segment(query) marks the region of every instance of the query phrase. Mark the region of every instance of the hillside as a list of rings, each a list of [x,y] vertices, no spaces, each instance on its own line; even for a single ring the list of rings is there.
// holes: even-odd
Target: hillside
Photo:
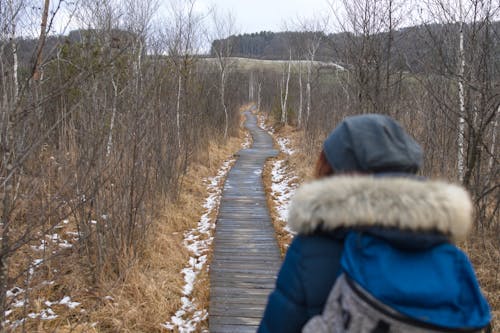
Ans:
[[[343,63],[350,63],[350,49],[362,41],[362,37],[347,32],[343,33],[326,34],[322,32],[292,31],[281,32],[261,31],[262,32],[232,36],[226,39],[212,41],[211,56],[215,54],[214,49],[219,47],[220,43],[230,43],[230,48],[233,56],[238,57],[252,58],[270,60],[287,60],[289,56],[289,49],[293,49],[292,54],[293,59],[306,59],[305,43],[313,39],[322,39],[314,59],[321,61]],[[391,39],[391,53],[392,63],[397,69],[410,70],[414,72],[420,72],[424,70],[424,64],[436,58],[436,46],[439,46],[440,53],[445,53],[448,58],[455,58],[458,41],[458,24],[433,24],[407,27],[393,32]],[[370,43],[378,43],[376,52],[383,52],[387,49],[388,33],[381,33],[369,36]],[[493,36],[500,36],[500,20],[491,24],[492,29],[489,33]],[[468,31],[476,28],[469,26]]]

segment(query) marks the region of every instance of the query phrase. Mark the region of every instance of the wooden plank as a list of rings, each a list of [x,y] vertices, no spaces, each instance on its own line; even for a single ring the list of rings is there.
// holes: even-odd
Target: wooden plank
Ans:
[[[251,295],[241,295],[237,297],[231,297],[215,296],[211,295],[211,302],[215,302],[221,304],[232,304],[236,306],[239,304],[252,304],[257,306],[261,306],[263,310],[267,302],[267,298],[256,298]]]
[[[260,324],[260,318],[245,317],[227,316],[210,316],[209,323],[219,324],[236,325],[251,325],[255,326]]]
[[[225,333],[254,333],[258,330],[258,326],[244,325],[246,326],[238,325],[219,325],[221,324],[213,323],[215,324],[210,324],[209,329],[210,327],[210,332]]]
[[[210,314],[214,316],[238,317],[256,318],[260,320],[263,314],[263,310],[261,306],[255,307],[247,307],[239,305],[240,306],[234,306],[234,303],[233,306],[217,307],[210,307]]]

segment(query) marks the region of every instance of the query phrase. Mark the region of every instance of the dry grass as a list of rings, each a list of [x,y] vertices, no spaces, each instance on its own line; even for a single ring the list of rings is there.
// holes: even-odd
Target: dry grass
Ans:
[[[112,289],[110,293],[114,300],[106,303],[90,315],[91,320],[99,321],[100,331],[111,332],[153,332],[162,331],[160,325],[170,320],[171,316],[181,307],[182,288],[185,282],[180,272],[185,267],[190,255],[183,245],[183,236],[186,231],[195,228],[204,210],[202,206],[207,195],[206,183],[201,180],[207,177],[215,175],[222,162],[227,159],[240,148],[243,136],[236,138],[232,138],[227,146],[221,147],[214,143],[210,144],[209,159],[203,163],[192,164],[183,180],[182,190],[177,201],[167,204],[160,220],[152,233],[151,242],[147,249],[145,257],[132,268],[125,282]],[[208,308],[209,286],[208,272],[204,270],[198,275],[196,284],[192,295],[199,303],[201,308]]]
[[[473,265],[482,290],[488,301],[492,309],[493,317],[493,332],[500,330],[500,246],[500,231],[497,226],[497,230],[478,230],[474,231],[467,241],[460,244],[459,245],[468,255],[471,260]]]
[[[44,301],[49,300],[58,300],[67,295],[82,304],[74,309],[61,305],[52,306],[58,317],[50,321],[30,320],[23,326],[18,327],[17,331],[25,330],[31,332],[154,332],[167,331],[160,326],[170,319],[181,306],[182,288],[185,282],[181,271],[186,265],[191,255],[183,245],[184,233],[197,227],[198,222],[204,211],[203,205],[207,196],[207,184],[202,180],[216,175],[222,163],[240,149],[246,133],[240,128],[239,137],[230,139],[226,145],[222,146],[215,142],[209,143],[209,149],[197,160],[192,163],[183,179],[181,191],[176,201],[166,203],[149,232],[142,256],[129,266],[126,274],[119,281],[105,276],[97,284],[99,288],[89,289],[89,272],[82,271],[81,256],[73,251],[59,251],[58,255],[40,266],[31,284],[41,286],[30,292],[30,311],[40,311],[45,308]],[[203,270],[199,275],[192,295],[203,309],[208,307],[209,289],[209,280],[207,271]],[[12,269],[16,271],[16,266],[24,267],[35,258],[29,246],[38,244],[29,244],[12,261]],[[18,319],[26,317],[27,313],[20,307],[10,319]],[[72,230],[70,222],[61,233]],[[52,279],[54,283],[48,286],[41,283]],[[52,250],[50,243],[46,250],[50,254]],[[158,202],[166,199],[158,197]]]

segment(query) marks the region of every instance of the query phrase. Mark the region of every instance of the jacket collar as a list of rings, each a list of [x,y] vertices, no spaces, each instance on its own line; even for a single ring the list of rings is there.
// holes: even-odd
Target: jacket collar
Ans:
[[[414,179],[404,178],[357,176],[334,176],[304,184],[297,190],[290,206],[288,223],[293,231],[303,234],[309,234],[319,229],[329,231],[342,227],[368,227],[373,226],[395,228],[411,231],[436,231],[444,234],[454,240],[464,239],[472,224],[472,203],[468,193],[461,187],[439,181],[422,181]]]

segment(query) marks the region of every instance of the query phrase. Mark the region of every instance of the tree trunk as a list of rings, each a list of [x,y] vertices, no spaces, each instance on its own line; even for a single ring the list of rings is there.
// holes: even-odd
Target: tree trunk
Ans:
[[[493,169],[494,165],[496,149],[496,145],[498,126],[498,116],[500,113],[500,105],[499,105],[495,114],[494,119],[492,135],[492,139],[490,151],[490,156],[488,166],[488,176],[492,176],[494,171]]]
[[[261,90],[262,84],[263,83],[259,82],[258,87],[258,95],[257,108],[260,112],[261,108]]]
[[[303,62],[299,61],[299,101],[298,120],[298,127],[301,128],[302,126],[302,121],[303,103],[303,93],[302,74],[302,63]]]
[[[221,72],[221,93],[220,91],[221,104],[222,104],[225,117],[224,140],[225,139],[227,139],[228,127],[228,120],[229,122],[228,112],[225,100],[225,92],[226,74],[224,68]]]
[[[310,114],[311,106],[311,77],[312,65],[313,59],[308,62],[307,74],[306,91],[306,123],[308,122]]]
[[[114,79],[114,77],[112,77],[111,81],[113,86],[114,96],[113,94],[112,110],[112,114],[111,118],[110,125],[108,140],[106,152],[106,158],[107,156],[108,158],[111,153],[113,138],[113,131],[114,127],[117,108],[118,91],[116,83]]]
[[[465,148],[464,150],[465,142],[465,101],[464,82],[465,64],[464,41],[464,37],[463,28],[464,28],[462,12],[462,0],[460,0],[460,29],[459,36],[460,40],[459,45],[459,80],[458,84],[459,94],[459,108],[458,141],[458,154],[457,158],[458,176],[460,182],[463,182],[464,178],[465,170]]]
[[[179,150],[181,147],[181,131],[180,129],[181,125],[180,108],[182,92],[182,76],[181,71],[179,71],[177,96],[176,111],[176,120],[177,138]]]
[[[40,81],[41,77],[40,67],[42,62],[43,46],[44,48],[47,33],[46,29],[47,27],[47,23],[50,1],[51,0],[45,0],[44,5],[44,9],[42,15],[40,35],[37,47],[35,64],[33,71],[33,81]]]
[[[283,99],[282,106],[281,123],[285,125],[286,125],[287,121],[287,104],[289,89],[289,85],[291,69],[291,49],[288,63],[287,72],[287,76],[285,85],[284,90],[285,88],[285,94]],[[284,79],[284,74],[283,76],[283,81]]]
[[[15,40],[16,34],[16,21],[12,1],[10,3],[11,18],[12,22],[11,27],[11,35],[10,37],[11,41],[11,45],[13,57],[13,98],[14,106],[18,101],[19,86],[18,77],[18,63],[17,44]]]

